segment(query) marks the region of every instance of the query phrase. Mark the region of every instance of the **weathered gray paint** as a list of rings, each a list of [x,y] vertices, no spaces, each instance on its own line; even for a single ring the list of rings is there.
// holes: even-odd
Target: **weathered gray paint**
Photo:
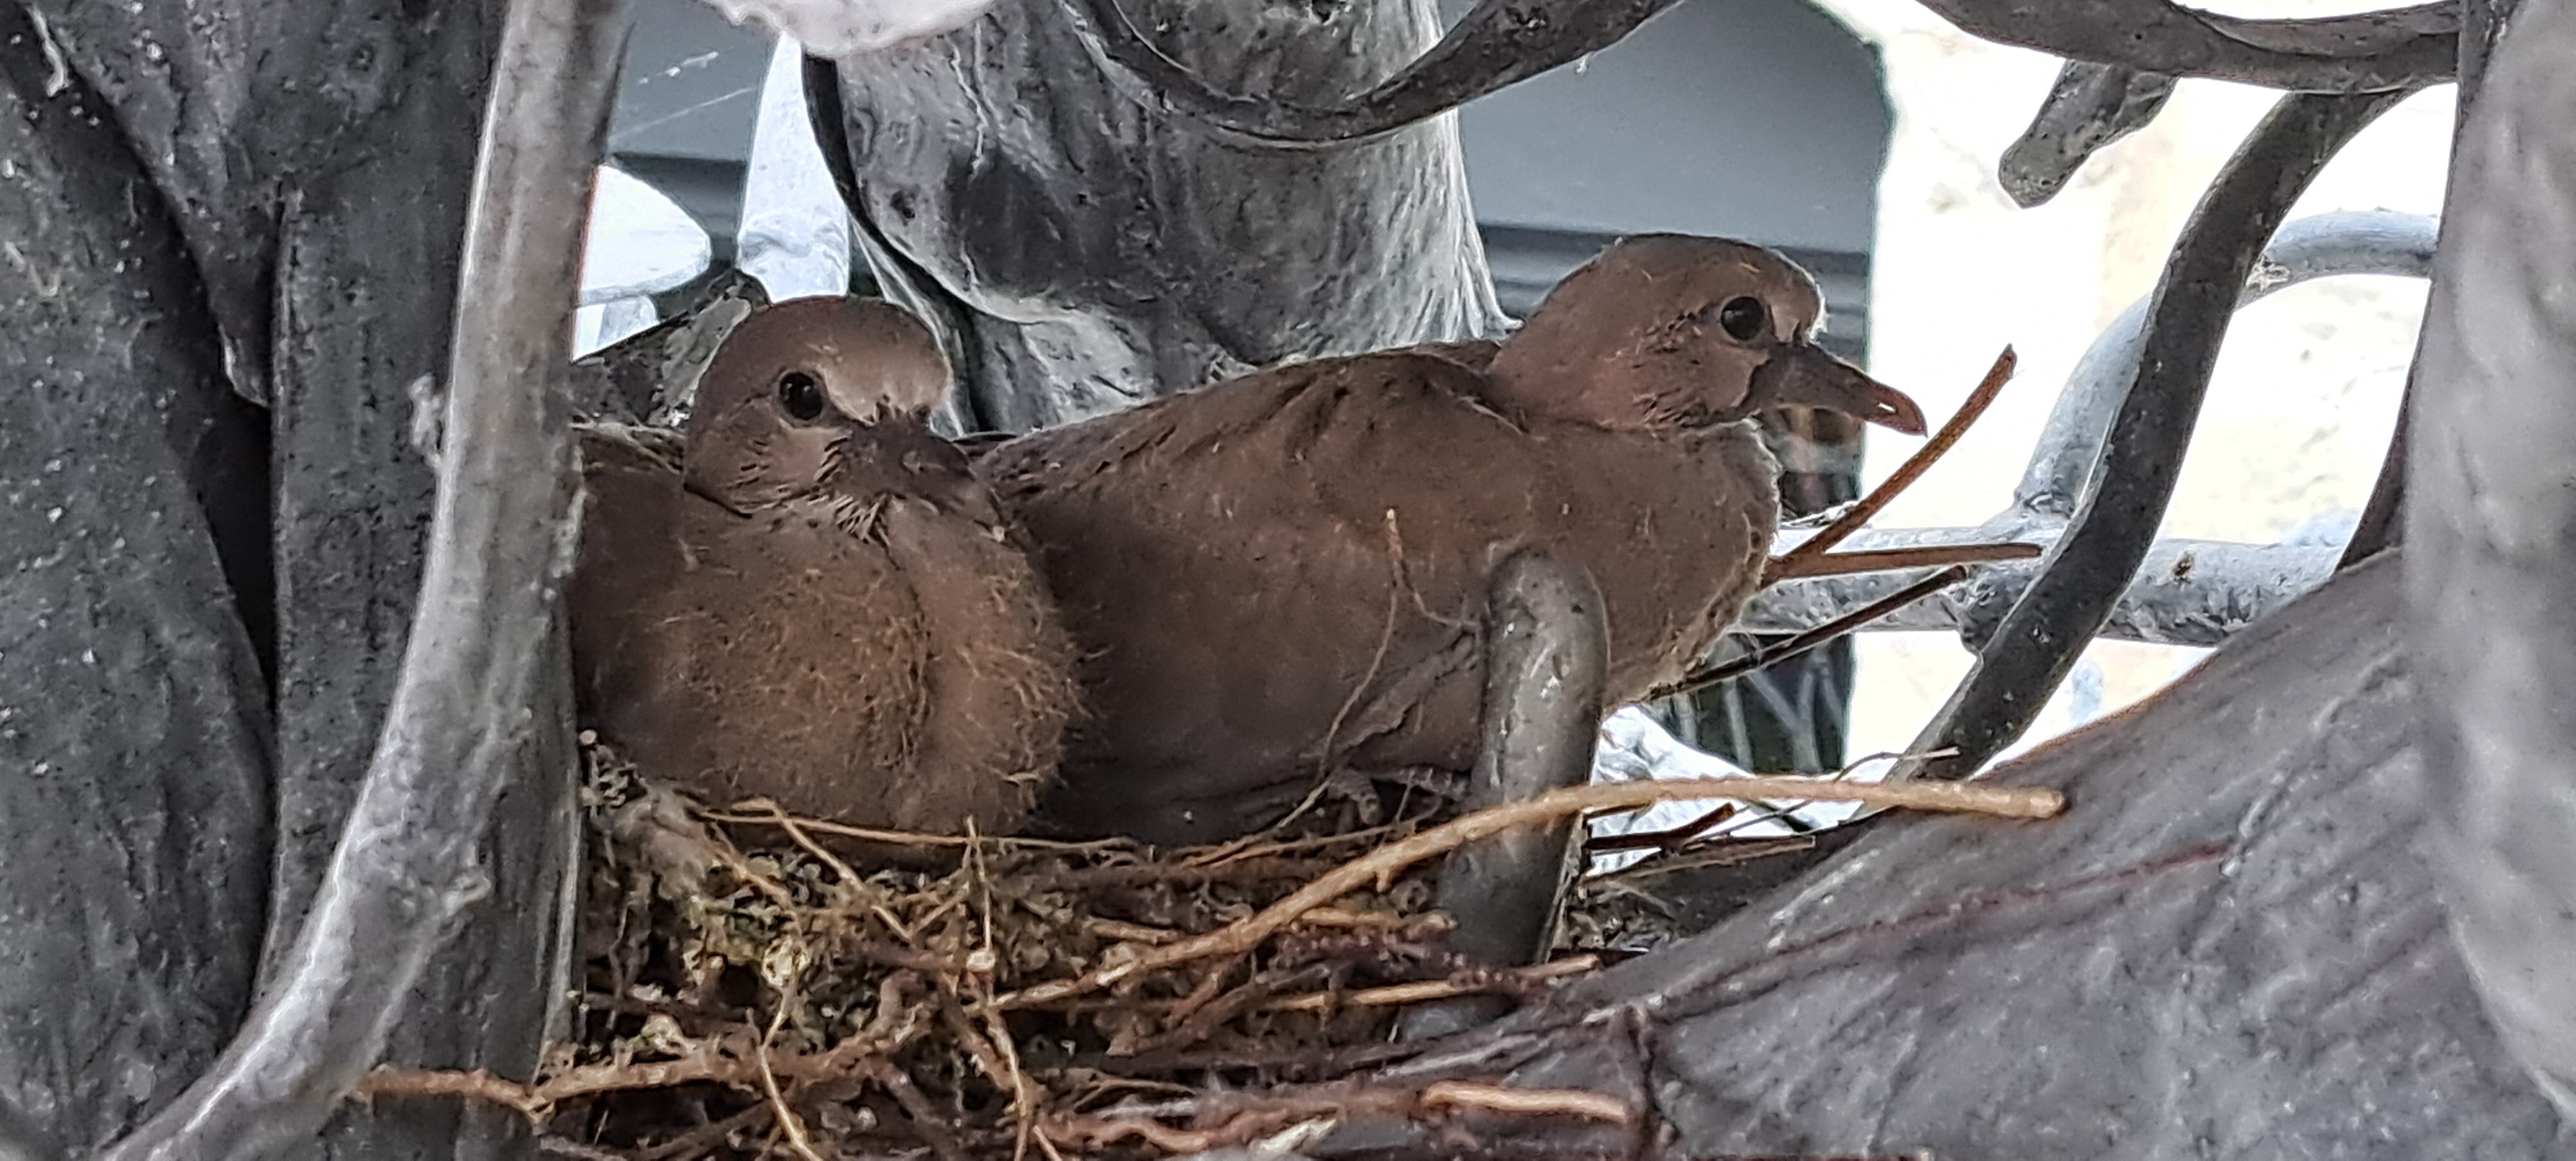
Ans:
[[[16,262],[0,263],[0,296],[45,295],[13,308],[1,364],[27,370],[25,403],[0,430],[0,474],[14,492],[4,612],[18,626],[0,646],[0,704],[16,709],[23,761],[0,766],[0,953],[23,963],[0,987],[40,989],[0,1003],[0,1054],[0,1083],[32,1121],[76,1152],[99,1145],[175,1095],[232,1033],[254,974],[296,926],[374,744],[406,632],[429,508],[429,474],[410,444],[410,382],[445,366],[461,226],[498,6],[381,0],[323,7],[219,0],[195,5],[39,5],[51,34],[0,38],[11,100],[47,107],[9,157],[0,195],[24,200],[0,220]],[[394,1033],[394,1059],[522,1072],[533,1066],[554,970],[567,803],[531,778],[482,852],[496,888],[415,994],[416,1016]],[[448,1104],[350,1109],[311,1154],[474,1158],[527,1146],[517,1118]],[[518,770],[560,772],[568,755],[540,730]],[[254,412],[222,387],[271,405]]]
[[[0,426],[0,1100],[61,1146],[85,1151],[106,1142],[181,1089],[222,1045],[247,1004],[267,905],[270,804],[269,716],[252,638],[235,609],[207,499],[243,484],[241,457],[258,455],[258,418],[228,388],[211,318],[170,210],[114,128],[115,108],[69,71],[15,5],[0,8],[0,318],[0,393],[8,400]]]
[[[962,369],[961,419],[968,427],[1023,430],[1101,413],[1286,358],[1361,351],[1486,333],[1500,320],[1470,215],[1454,126],[1445,118],[1344,150],[1245,151],[1143,110],[1078,65],[1084,54],[1050,0],[1002,0],[987,17],[925,44],[851,59],[842,70],[848,140],[864,192],[860,224],[876,271],[901,300],[930,312]],[[1367,86],[1437,39],[1430,2],[1270,7],[1159,0],[1130,8],[1175,57],[1223,89],[1318,101]]]
[[[2428,675],[2421,691],[2440,859],[2451,889],[2454,926],[2489,1008],[2514,1050],[2568,1115],[2576,1117],[2576,835],[2576,719],[2567,706],[2576,684],[2576,607],[2568,599],[2576,562],[2576,489],[2571,489],[2569,448],[2576,445],[2576,321],[2570,314],[2568,271],[2576,262],[2576,148],[2566,118],[2576,79],[2564,64],[2576,44],[2576,11],[2563,4],[2522,4],[2510,17],[2460,131],[2434,285],[2426,313],[2406,510],[2412,642]]]
[[[1500,1036],[1397,1071],[1399,1079],[1509,1070],[1514,1084],[1587,1087],[1648,1101],[1679,1129],[1678,1154],[1892,1154],[1924,1148],[1943,1158],[2565,1157],[2576,1137],[2503,1050],[2448,933],[2431,866],[2446,841],[2428,814],[2403,631],[2399,561],[2386,555],[2340,576],[2229,642],[2203,666],[2140,709],[2055,740],[1992,774],[1996,783],[2057,786],[2071,801],[2064,816],[2037,823],[1958,817],[1885,818],[1844,852],[1710,931],[1568,989],[1551,1008],[1513,1018]]]

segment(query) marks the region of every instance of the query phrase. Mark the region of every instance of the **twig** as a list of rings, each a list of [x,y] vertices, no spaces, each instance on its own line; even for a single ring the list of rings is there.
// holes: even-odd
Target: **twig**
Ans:
[[[1474,972],[1475,979],[1443,979],[1382,986],[1343,993],[1317,992],[1276,998],[1260,1006],[1261,1011],[1329,1011],[1337,1008],[1397,1006],[1507,989],[1513,984],[1545,982],[1596,971],[1600,965],[1597,955],[1585,954],[1526,968]]]
[[[1586,840],[1585,853],[1594,855],[1639,850],[1669,851],[1701,836],[1732,817],[1742,809],[1741,804],[1728,803],[1712,809],[1681,825],[1656,831],[1592,837]]]
[[[1315,880],[1279,902],[1218,931],[1143,950],[1135,957],[1098,968],[1076,979],[1047,982],[994,998],[992,1004],[1004,1010],[1044,1004],[1097,990],[1139,973],[1209,956],[1247,951],[1304,913],[1427,858],[1488,835],[1590,811],[1633,809],[1661,801],[1694,799],[1845,801],[1886,808],[1978,813],[2021,818],[2047,818],[2062,810],[2063,796],[2053,789],[1947,783],[1859,784],[1793,776],[1772,776],[1620,783],[1567,788],[1476,812],[1379,848]]]
[[[755,800],[770,812],[774,824],[784,830],[793,842],[826,864],[847,889],[857,890],[861,882],[860,877],[852,867],[810,837],[801,822],[771,800]]]
[[[1999,355],[1984,378],[1944,426],[1876,488],[1816,534],[1771,562],[1765,577],[1798,576],[1795,566],[1821,555],[1856,532],[1926,472],[1963,437],[1977,419],[1988,409],[2017,366],[2017,353],[2008,345]]]
[[[915,1132],[941,1161],[967,1161],[966,1154],[946,1123],[950,1118],[937,1109],[905,1072],[887,1060],[873,1060],[865,1076],[889,1093],[912,1121]]]
[[[1424,1088],[1418,1100],[1425,1109],[1462,1108],[1527,1116],[1568,1115],[1626,1125],[1636,1114],[1627,1104],[1605,1094],[1578,1089],[1525,1089],[1463,1081],[1438,1081]]]
[[[382,1066],[365,1076],[355,1090],[360,1097],[399,1095],[462,1096],[512,1108],[536,1121],[565,1101],[615,1092],[660,1089],[695,1082],[720,1083],[749,1092],[762,1092],[762,1063],[723,1052],[717,1037],[690,1041],[687,1052],[677,1060],[578,1066],[528,1086],[484,1071],[424,1070]],[[907,1005],[895,1012],[885,1012],[864,1031],[819,1054],[771,1054],[766,1065],[774,1074],[802,1082],[841,1080],[861,1075],[868,1059],[897,1052],[920,1036],[926,1016],[919,1005]],[[757,1042],[751,1028],[737,1026],[742,1040]],[[897,987],[897,976],[885,982],[889,993]]]
[[[641,1151],[637,1155],[637,1161],[683,1161],[704,1152],[729,1138],[734,1132],[750,1128],[771,1115],[771,1107],[765,1102],[753,1105],[729,1117],[700,1126],[670,1140]]]
[[[535,1124],[541,1123],[555,1103],[528,1086],[481,1069],[468,1071],[403,1069],[386,1066],[369,1073],[358,1086],[356,1095],[367,1100],[382,1096],[460,1096],[512,1108]]]
[[[577,1141],[554,1134],[542,1134],[535,1139],[535,1149],[538,1153],[582,1161],[637,1161],[634,1157],[625,1152]]]
[[[1788,639],[1760,648],[1744,656],[1689,674],[1670,685],[1656,689],[1640,700],[1651,701],[1704,688],[1800,655],[1856,631],[1885,616],[1968,578],[1967,568],[1955,565],[1911,584],[1889,596]]]
[[[1096,840],[1075,842],[1019,837],[1007,837],[947,835],[856,827],[812,818],[792,818],[795,826],[810,832],[890,845],[964,848],[982,846],[1011,849],[1081,852],[1109,849],[1130,845],[1126,840]],[[729,824],[780,825],[779,818],[771,814],[700,808],[693,813],[704,820]],[[763,808],[776,809],[765,800],[752,800]]]
[[[777,1125],[783,1133],[790,1148],[805,1161],[824,1161],[814,1148],[802,1120],[788,1104],[771,1066],[769,1047],[777,1032],[784,1025],[790,1005],[786,996],[782,996],[776,1011],[756,1046],[755,1051],[762,1091],[774,1111]]]
[[[1817,845],[1816,839],[1808,834],[1764,839],[1736,839],[1696,849],[1680,848],[1618,870],[1585,876],[1580,882],[1588,888],[1616,887],[1633,881],[1697,869],[1738,865],[1757,859],[1812,849]]]
[[[2044,555],[2041,546],[2021,542],[1949,545],[1925,545],[1825,554],[1796,562],[1766,574],[1766,583],[1795,579],[1946,566],[1957,564],[1987,564],[2033,559]]]

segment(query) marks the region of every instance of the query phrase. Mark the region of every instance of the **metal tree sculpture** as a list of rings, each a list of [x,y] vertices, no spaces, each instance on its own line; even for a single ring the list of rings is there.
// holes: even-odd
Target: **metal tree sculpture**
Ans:
[[[239,1157],[303,1150],[384,1046],[460,1064],[529,1069],[562,964],[568,717],[549,632],[565,540],[563,373],[579,192],[595,159],[622,17],[616,0],[517,0],[502,24],[485,7],[343,4],[322,18],[278,4],[76,6],[33,0],[3,13],[0,295],[23,321],[0,338],[30,419],[0,428],[0,476],[11,488],[0,677],[1,941],[13,957],[0,1029],[0,1153]],[[2282,612],[2157,706],[2037,756],[2006,776],[2081,783],[2078,814],[2043,841],[2004,841],[1961,821],[1866,833],[1828,869],[1695,942],[1640,961],[1504,1025],[1433,1042],[1387,1076],[1491,1075],[1614,1091],[1662,1117],[1679,1148],[2065,1147],[2128,1155],[2380,1149],[2542,1155],[2565,1145],[2545,1103],[2463,1011],[2475,979],[2514,1053],[2565,1104],[2576,1046],[2566,1015],[2566,765],[2563,468],[2568,339],[2554,280],[2570,259],[2561,58],[2576,25],[2554,8],[2507,23],[2494,0],[2314,21],[2238,21],[2150,0],[1940,0],[1956,22],[2078,61],[2016,161],[2029,192],[2154,109],[2161,76],[2208,75],[2295,90],[2228,167],[2177,248],[2138,339],[2139,360],[2052,558],[2019,594],[1939,728],[1961,773],[2026,725],[2053,674],[2113,615],[2156,526],[2225,316],[2303,179],[2397,92],[2494,64],[2494,85],[2467,108],[2415,403],[2412,600],[2399,611],[2394,560],[2356,569]],[[1343,99],[1224,92],[1104,0],[1069,0],[1053,31],[1122,102],[1231,146],[1390,151],[1341,175],[1375,198],[1421,197],[1436,304],[1363,302],[1360,314],[1400,328],[1489,312],[1438,184],[1455,176],[1399,141],[1421,118],[1617,39],[1661,4],[1484,3],[1428,55]],[[1103,337],[1155,384],[1310,348],[1159,303]],[[2402,622],[2427,662],[2433,769],[2446,783],[2460,948],[2443,936],[2426,869],[2399,852],[2416,817]],[[507,1121],[411,1111],[352,1118],[321,1149],[428,1155],[524,1152]],[[979,399],[982,419],[1035,422],[1135,397],[1131,383]],[[436,484],[409,441],[408,386],[447,366]],[[875,255],[901,281],[952,259],[876,218]],[[1062,208],[1043,165],[974,206]],[[1034,263],[974,286],[997,296],[1099,271]],[[979,339],[986,357],[1043,367],[1043,339]],[[871,144],[900,137],[899,103],[855,128]],[[490,83],[478,176],[460,164]],[[1118,261],[1110,292],[1173,270]],[[1113,230],[1097,253],[1138,252]]]

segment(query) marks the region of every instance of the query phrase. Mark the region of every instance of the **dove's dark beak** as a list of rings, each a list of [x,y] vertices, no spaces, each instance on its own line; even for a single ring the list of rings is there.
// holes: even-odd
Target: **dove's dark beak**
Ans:
[[[1922,435],[1927,428],[1921,408],[1905,394],[1876,381],[1857,368],[1806,342],[1783,345],[1755,372],[1748,400],[1757,407],[1808,406],[1838,411],[1912,435]]]

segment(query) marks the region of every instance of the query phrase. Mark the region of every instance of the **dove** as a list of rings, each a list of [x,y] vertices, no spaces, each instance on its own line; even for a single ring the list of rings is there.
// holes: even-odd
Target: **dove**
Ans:
[[[1290,812],[1326,779],[1470,769],[1478,740],[1486,579],[1497,563],[1526,548],[1590,573],[1602,595],[1609,629],[1608,705],[1618,706],[1678,677],[1713,644],[1758,587],[1778,520],[1777,465],[1748,419],[1783,404],[1826,408],[1918,435],[1924,418],[1914,402],[1815,345],[1823,304],[1814,280],[1776,252],[1738,241],[1665,234],[1623,239],[1563,281],[1519,330],[1503,340],[1444,344],[1287,364],[1108,415],[976,448],[975,469],[1031,543],[1076,646],[1085,719],[1070,732],[1063,776],[1040,809],[1044,824],[1066,835],[1125,835],[1164,845],[1213,841],[1257,830]]]
[[[1065,726],[1075,707],[1071,647],[1041,577],[959,450],[930,431],[926,416],[949,388],[951,370],[925,325],[885,301],[812,297],[758,309],[726,336],[706,368],[682,432],[600,423],[578,429],[586,500],[576,567],[566,594],[578,712],[643,774],[719,805],[759,796],[801,815],[859,826],[942,833],[1008,834],[1018,828],[1056,770]]]

